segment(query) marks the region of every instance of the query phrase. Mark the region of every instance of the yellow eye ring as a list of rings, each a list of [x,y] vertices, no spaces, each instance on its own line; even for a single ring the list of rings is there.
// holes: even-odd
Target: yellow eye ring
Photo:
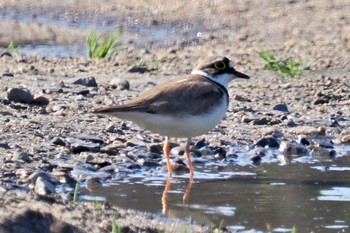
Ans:
[[[218,63],[217,61],[214,65],[214,67],[218,70],[224,70],[226,68],[226,64],[224,62],[220,61]]]

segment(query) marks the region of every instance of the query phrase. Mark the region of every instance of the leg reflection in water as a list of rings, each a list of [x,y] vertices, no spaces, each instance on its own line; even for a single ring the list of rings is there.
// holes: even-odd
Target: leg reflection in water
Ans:
[[[172,176],[169,176],[166,181],[166,182],[162,197],[162,212],[165,216],[166,215],[168,210],[169,196],[169,192],[171,189],[171,184]],[[183,204],[187,204],[189,202],[190,194],[192,186],[193,180],[193,175],[190,175],[190,177],[188,181],[187,187],[184,193],[183,198]]]

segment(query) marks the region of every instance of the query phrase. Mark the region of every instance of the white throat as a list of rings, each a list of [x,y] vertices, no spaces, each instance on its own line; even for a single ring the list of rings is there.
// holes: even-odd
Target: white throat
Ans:
[[[195,74],[203,76],[215,82],[220,84],[226,88],[227,89],[228,89],[228,85],[231,80],[233,79],[233,75],[225,73],[224,74],[216,75],[216,77],[214,78],[206,73],[206,72],[199,70],[196,69],[192,71],[191,74]]]

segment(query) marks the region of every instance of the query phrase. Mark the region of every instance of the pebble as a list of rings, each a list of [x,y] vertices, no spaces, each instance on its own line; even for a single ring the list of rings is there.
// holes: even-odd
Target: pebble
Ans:
[[[205,138],[201,139],[195,142],[194,147],[195,149],[199,149],[203,147],[207,146],[207,144]]]
[[[342,137],[341,138],[341,143],[345,143],[349,144],[350,142],[350,135],[346,135]]]
[[[266,117],[261,117],[263,118],[254,119],[252,122],[253,125],[267,125],[269,122]]]
[[[170,154],[175,155],[184,155],[184,146],[180,145],[180,146],[173,147],[170,152]]]
[[[318,127],[318,128],[310,126],[299,126],[292,128],[288,129],[289,133],[297,135],[304,135],[319,134],[321,135],[325,133],[325,129],[322,127]]]
[[[319,147],[315,147],[311,152],[311,156],[312,158],[317,160],[321,162],[329,161],[335,158],[336,154],[337,153],[333,150],[329,150],[326,148],[318,146]]]
[[[40,105],[48,105],[50,103],[49,99],[43,96],[35,96],[34,95],[33,104]]]
[[[30,184],[35,184],[37,179],[40,177],[44,180],[47,180],[51,182],[49,183],[57,184],[59,183],[51,174],[43,171],[39,171],[32,173],[28,178],[23,181],[24,182]]]
[[[5,149],[11,149],[11,147],[6,143],[1,143],[0,141],[0,148]]]
[[[113,133],[115,129],[115,125],[114,124],[110,124],[106,126],[105,131],[108,132]]]
[[[68,143],[69,142],[72,153],[79,153],[87,151],[92,152],[99,152],[100,150],[100,144],[85,141],[75,138],[67,138]]]
[[[304,156],[309,152],[307,148],[303,145],[299,143],[291,143],[287,141],[282,141],[280,144],[279,151],[283,154],[289,154],[293,155]]]
[[[273,137],[265,137],[260,139],[252,146],[264,147],[275,148],[279,148],[280,144],[279,140]]]
[[[128,72],[133,73],[138,73],[143,74],[149,71],[148,68],[142,67],[135,66],[131,67],[128,71]]]
[[[32,157],[31,159],[32,156],[25,152],[17,152],[19,153],[15,153],[12,157],[12,160],[19,160],[29,163],[32,161]]]
[[[135,137],[131,139],[126,142],[126,146],[129,147],[140,146],[142,146],[146,147],[147,145],[147,143]]]
[[[95,135],[83,133],[76,135],[75,137],[82,140],[94,142],[92,143],[97,143],[101,144],[105,142],[97,136]]]
[[[7,92],[7,99],[12,102],[17,102],[22,103],[29,104],[33,103],[34,97],[29,90],[22,88],[10,88]]]
[[[80,78],[74,81],[73,84],[86,86],[89,87],[97,87],[97,83],[95,78],[94,77],[91,77],[87,78]]]
[[[149,144],[148,147],[149,151],[152,153],[158,154],[158,155],[163,153],[163,146],[161,144],[157,143],[151,143],[153,144]]]
[[[48,180],[47,180],[42,177],[38,177],[36,180],[35,185],[35,193],[39,194],[37,195],[45,196],[49,195],[53,193],[55,193],[55,185]]]
[[[288,108],[286,104],[278,104],[274,106],[273,105],[273,110],[285,112],[289,112]]]
[[[51,142],[52,143],[56,145],[65,146],[66,144],[64,140],[58,137],[56,137],[52,139]]]
[[[8,73],[4,73],[3,72],[2,77],[14,77],[14,74],[10,73],[6,72]]]
[[[130,85],[129,81],[125,80],[120,80],[119,78],[115,78],[111,80],[109,84],[110,84],[112,88],[120,90],[128,90],[130,89]]]
[[[109,155],[113,155],[113,156],[118,154],[119,152],[119,147],[117,145],[111,144],[100,148],[100,152],[103,153],[105,153]]]

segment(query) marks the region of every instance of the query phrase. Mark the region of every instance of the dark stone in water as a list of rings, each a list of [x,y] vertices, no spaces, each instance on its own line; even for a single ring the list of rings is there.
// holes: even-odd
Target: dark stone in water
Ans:
[[[149,161],[145,160],[142,164],[143,166],[150,167],[157,167],[162,166],[160,164],[152,161]]]
[[[207,145],[204,137],[203,139],[201,139],[195,142],[194,147],[195,149],[199,149]]]
[[[280,142],[276,138],[272,137],[267,137],[260,139],[253,145],[261,147],[266,147],[266,146],[270,148],[279,148]]]
[[[171,149],[170,153],[174,155],[184,155],[184,146],[180,146],[182,145],[178,146],[177,146]]]
[[[137,169],[141,169],[141,166],[137,164],[131,164],[127,166],[127,168],[133,170]]]
[[[149,151],[152,153],[158,154],[162,154],[162,152],[163,148],[161,144],[156,143],[154,144],[147,145],[149,146]]]
[[[298,141],[299,143],[305,146],[309,146],[311,143],[308,139],[304,137],[300,137]]]
[[[223,148],[221,147],[217,147],[219,148],[214,149],[213,153],[218,155],[219,157],[223,159],[226,158],[227,151]]]

